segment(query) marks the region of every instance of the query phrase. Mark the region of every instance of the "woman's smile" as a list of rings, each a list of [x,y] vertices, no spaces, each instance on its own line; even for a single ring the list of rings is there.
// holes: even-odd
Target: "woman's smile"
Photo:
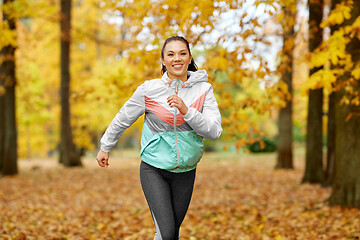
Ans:
[[[176,70],[181,70],[181,69],[183,66],[183,64],[175,64],[171,66]]]

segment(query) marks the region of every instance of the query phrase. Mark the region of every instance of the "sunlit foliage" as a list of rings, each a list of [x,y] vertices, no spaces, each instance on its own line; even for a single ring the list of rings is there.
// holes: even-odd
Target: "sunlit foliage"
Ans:
[[[87,150],[95,150],[102,134],[123,103],[129,98],[138,85],[146,80],[160,77],[160,50],[165,39],[172,35],[184,35],[190,42],[194,57],[200,68],[207,70],[222,112],[224,131],[222,140],[235,141],[236,149],[258,140],[265,135],[272,137],[277,134],[275,121],[278,108],[284,106],[285,100],[291,97],[280,77],[286,62],[286,57],[277,51],[282,48],[281,27],[280,23],[285,21],[290,25],[296,24],[285,19],[280,6],[294,2],[289,0],[249,1],[211,1],[207,0],[191,1],[169,0],[136,1],[88,0],[73,0],[71,63],[71,109],[74,140],[78,147]],[[59,2],[54,0],[17,0],[11,5],[1,6],[1,10],[9,12],[18,18],[16,33],[9,30],[6,22],[0,20],[0,47],[10,44],[17,46],[17,115],[19,138],[19,153],[21,157],[42,157],[57,151],[59,140],[59,120],[60,116],[59,93],[60,77],[59,54]],[[311,67],[325,65],[329,61],[337,67],[331,70],[324,69],[311,76],[310,80],[299,86],[302,90],[324,87],[330,91],[345,87],[347,94],[342,103],[360,105],[359,93],[353,91],[352,85],[357,83],[360,76],[360,65],[352,62],[346,50],[346,45],[350,38],[359,37],[360,17],[353,24],[338,29],[308,60]],[[338,5],[321,27],[331,26],[341,23],[350,17],[353,2],[350,0]],[[350,81],[335,83],[336,79],[345,71],[351,71]],[[130,136],[138,133],[141,126],[141,119],[125,135]],[[298,44],[293,40],[284,44],[284,49],[290,51]],[[0,85],[0,95],[5,90]]]

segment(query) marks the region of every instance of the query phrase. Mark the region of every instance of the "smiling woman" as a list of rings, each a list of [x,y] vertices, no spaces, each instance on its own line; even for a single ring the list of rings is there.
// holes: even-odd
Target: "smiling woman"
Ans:
[[[186,39],[178,36],[174,36],[167,39],[163,46],[161,54],[162,66],[162,74],[167,71],[170,79],[178,78],[184,82],[187,80],[187,70],[193,71],[197,71],[197,67],[191,55],[189,45]]]
[[[186,214],[191,198],[195,179],[196,167],[203,154],[203,138],[215,140],[222,134],[221,117],[211,84],[208,83],[208,77],[205,70],[198,70],[190,51],[189,44],[185,38],[178,36],[168,38],[165,42],[161,52],[162,68],[162,78],[143,82],[137,89],[133,95],[120,110],[108,127],[101,140],[101,149],[97,156],[98,164],[102,167],[108,167],[109,153],[125,130],[138,119],[138,117],[145,113],[145,119],[143,127],[141,142],[141,151],[140,180],[156,228],[155,240],[172,240],[179,239],[179,232],[180,226]]]

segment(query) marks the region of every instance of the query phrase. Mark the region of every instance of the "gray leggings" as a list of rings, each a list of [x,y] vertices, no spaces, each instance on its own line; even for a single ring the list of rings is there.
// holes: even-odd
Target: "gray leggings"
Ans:
[[[156,168],[142,161],[140,167],[140,178],[142,187],[152,215],[156,231],[154,240],[179,240],[179,232],[180,226],[186,214],[192,195],[195,177],[196,173],[196,169],[182,173],[175,173]]]

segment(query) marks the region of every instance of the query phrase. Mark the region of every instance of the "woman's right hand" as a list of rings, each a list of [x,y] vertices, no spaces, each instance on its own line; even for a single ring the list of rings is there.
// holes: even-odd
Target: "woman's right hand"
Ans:
[[[101,150],[100,150],[97,155],[96,159],[100,167],[104,167],[107,168],[109,164],[108,162],[109,160],[109,154],[108,152],[104,152]]]

